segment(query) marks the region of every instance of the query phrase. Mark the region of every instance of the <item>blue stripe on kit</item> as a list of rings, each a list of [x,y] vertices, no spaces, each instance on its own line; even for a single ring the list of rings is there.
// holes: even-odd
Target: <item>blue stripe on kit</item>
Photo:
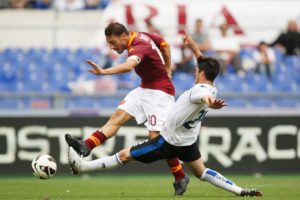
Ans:
[[[214,178],[217,174],[217,172],[209,169],[206,171],[207,174],[213,176]]]
[[[208,169],[206,172],[207,174],[212,176],[218,179],[225,181],[226,184],[233,185],[233,182],[227,179],[222,176],[218,175],[218,173],[216,171]]]
[[[226,183],[232,185],[234,185],[232,184],[234,183],[229,180],[227,180]]]
[[[160,137],[154,144],[150,144],[146,146],[142,147],[144,148],[133,150],[135,151],[131,151],[131,155],[132,157],[136,157],[146,154],[159,148],[160,148],[165,141],[163,138],[164,137]]]

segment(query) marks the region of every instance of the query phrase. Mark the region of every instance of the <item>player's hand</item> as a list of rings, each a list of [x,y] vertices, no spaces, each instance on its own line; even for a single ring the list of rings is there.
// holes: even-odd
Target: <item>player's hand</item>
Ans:
[[[185,29],[184,35],[182,37],[184,46],[185,46],[192,50],[193,54],[195,55],[196,59],[203,57],[203,56],[200,50],[195,42],[192,38]]]
[[[192,48],[196,46],[196,45],[192,38],[188,33],[187,31],[184,31],[184,35],[182,36],[183,42],[185,46],[191,49],[194,49]]]
[[[91,67],[92,65],[92,69],[89,69],[88,71],[96,75],[100,75],[104,74],[104,69],[103,69],[94,62],[91,60],[86,60],[86,63],[90,65]]]
[[[224,101],[226,100],[219,99],[215,99],[211,104],[209,107],[213,109],[219,109],[225,106],[227,106],[226,102]]]

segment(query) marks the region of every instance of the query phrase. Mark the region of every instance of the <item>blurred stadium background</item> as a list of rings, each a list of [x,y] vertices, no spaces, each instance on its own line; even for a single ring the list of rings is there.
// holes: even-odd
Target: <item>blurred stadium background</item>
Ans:
[[[86,59],[91,59],[105,67],[110,67],[123,61],[127,55],[117,55],[106,47],[103,30],[110,21],[115,20],[125,24],[132,31],[150,31],[162,34],[172,47],[173,77],[177,96],[192,86],[194,82],[193,69],[194,61],[191,57],[191,53],[182,47],[180,34],[186,29],[196,38],[196,20],[201,19],[203,32],[198,33],[199,45],[207,56],[216,56],[223,62],[224,70],[215,83],[219,90],[219,96],[228,102],[227,108],[209,113],[200,133],[199,147],[208,166],[215,168],[223,172],[255,174],[274,173],[300,173],[300,51],[300,2],[296,0],[279,1],[275,0],[191,0],[187,1],[179,0],[150,1],[142,0],[131,1],[125,0],[0,0],[0,176],[11,174],[31,174],[30,163],[37,154],[51,154],[58,162],[58,174],[67,172],[67,160],[63,135],[68,132],[79,137],[86,137],[103,124],[125,95],[132,89],[138,86],[140,81],[134,72],[115,76],[96,77],[87,72]],[[95,151],[89,159],[109,155],[122,148],[147,137],[145,128],[132,121],[122,128],[117,135]],[[164,172],[168,174],[165,163],[159,162],[148,166],[136,164],[115,171],[124,172]],[[220,36],[220,26],[227,24],[228,39],[222,40]],[[229,55],[234,55],[231,60],[226,60]]]

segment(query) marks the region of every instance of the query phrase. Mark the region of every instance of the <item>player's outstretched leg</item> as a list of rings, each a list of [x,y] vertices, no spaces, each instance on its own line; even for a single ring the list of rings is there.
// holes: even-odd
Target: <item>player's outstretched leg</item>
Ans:
[[[102,170],[114,168],[123,164],[120,160],[119,157],[119,153],[117,153],[114,155],[97,159],[96,160],[88,161],[83,160],[83,157],[79,155],[78,154],[72,147],[69,147],[68,156],[69,163],[74,174],[78,174],[83,172],[96,171],[100,171]]]
[[[78,173],[82,172],[81,165],[82,167],[82,156],[80,157],[76,151],[71,147],[69,147],[68,150],[68,156],[69,164],[71,168],[73,174],[80,174]]]
[[[74,149],[76,152],[84,157],[88,156],[92,150],[93,149],[107,140],[107,138],[101,130],[96,130],[94,133],[89,136],[86,140],[82,141],[68,134],[65,135],[65,139],[69,146],[74,148]],[[117,128],[119,128],[118,126]]]
[[[206,181],[218,187],[233,193],[237,195],[238,196],[247,196],[251,197],[256,196],[262,196],[262,194],[259,190],[255,189],[244,189],[238,186],[233,182],[222,175],[216,171],[206,168],[202,174],[201,179],[201,180]]]
[[[85,157],[89,155],[91,151],[87,146],[84,141],[82,141],[74,137],[69,134],[65,134],[65,139],[69,147],[73,147],[73,148],[78,154],[83,156]]]

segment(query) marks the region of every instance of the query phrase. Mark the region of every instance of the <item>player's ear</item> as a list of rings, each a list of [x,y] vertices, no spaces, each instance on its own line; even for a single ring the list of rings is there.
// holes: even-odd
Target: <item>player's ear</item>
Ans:
[[[204,70],[199,70],[198,73],[201,78],[206,78],[205,75]]]
[[[128,35],[124,32],[123,32],[120,37],[122,38],[126,38]]]
[[[205,77],[206,78],[204,70],[201,70],[201,72],[204,78]]]

